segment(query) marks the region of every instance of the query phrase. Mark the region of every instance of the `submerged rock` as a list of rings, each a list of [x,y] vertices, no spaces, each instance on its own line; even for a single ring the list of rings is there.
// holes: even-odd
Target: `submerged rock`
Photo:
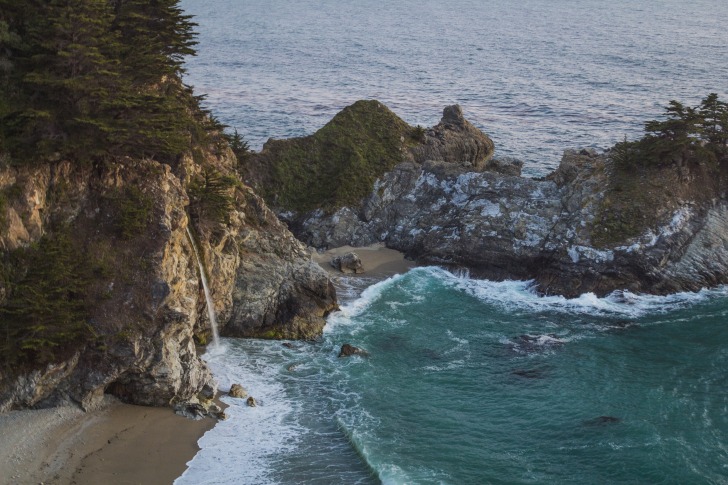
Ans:
[[[357,355],[363,357],[368,357],[369,353],[362,349],[349,344],[343,344],[338,357],[347,357]]]
[[[582,424],[586,426],[604,426],[612,424],[616,424],[621,422],[621,418],[616,417],[612,416],[608,416],[599,416],[593,419],[585,420]]]
[[[561,346],[564,342],[555,334],[535,335],[523,334],[512,339],[508,346],[512,351],[520,353],[525,353],[542,352],[552,348]]]
[[[528,379],[540,379],[544,377],[544,371],[537,369],[519,369],[512,372],[512,374],[516,376],[521,377]]]

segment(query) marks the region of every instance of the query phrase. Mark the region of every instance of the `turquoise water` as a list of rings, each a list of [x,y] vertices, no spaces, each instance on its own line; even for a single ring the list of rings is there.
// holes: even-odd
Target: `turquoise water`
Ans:
[[[488,483],[728,484],[728,290],[722,289],[659,298],[619,293],[602,299],[587,294],[573,300],[536,296],[524,282],[475,281],[434,268],[423,268],[382,283],[358,278],[338,282],[343,311],[330,315],[322,342],[284,345],[279,342],[224,339],[222,352],[205,355],[223,389],[238,381],[261,403],[254,409],[227,397],[229,420],[219,424],[200,441],[201,449],[177,484],[477,484]],[[181,4],[199,23],[198,57],[188,59],[186,79],[222,122],[237,128],[258,150],[266,139],[308,135],[325,124],[337,111],[359,99],[380,99],[411,124],[437,124],[444,105],[460,103],[467,118],[494,138],[497,156],[514,156],[526,161],[525,174],[542,175],[557,165],[563,149],[577,147],[604,148],[641,132],[643,121],[657,117],[671,98],[694,105],[710,91],[728,99],[728,2],[721,0],[598,1],[594,0],[398,0],[182,0]],[[370,358],[338,359],[338,349],[347,342],[369,350]]]
[[[332,315],[322,341],[285,347],[279,342],[226,340],[226,352],[208,358],[223,387],[241,381],[263,405],[251,409],[229,398],[231,419],[219,425],[201,441],[202,449],[178,483],[270,483],[293,484],[389,483],[393,484],[564,483],[728,483],[728,325],[728,288],[657,298],[619,293],[601,299],[588,294],[574,300],[536,296],[525,282],[481,282],[435,268],[419,268],[366,289],[360,297],[354,288],[341,312]],[[350,343],[368,350],[370,357],[337,358],[341,344]]]

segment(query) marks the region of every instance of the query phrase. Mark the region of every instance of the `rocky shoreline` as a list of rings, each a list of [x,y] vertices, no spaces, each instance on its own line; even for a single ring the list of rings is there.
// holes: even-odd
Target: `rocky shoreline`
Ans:
[[[574,296],[591,291],[601,296],[616,290],[660,294],[695,290],[728,282],[728,205],[725,188],[712,180],[715,176],[702,166],[687,171],[680,167],[659,167],[650,172],[629,174],[633,180],[617,177],[611,152],[599,153],[593,150],[566,150],[558,170],[541,179],[521,177],[519,161],[491,159],[492,150],[475,150],[468,142],[474,128],[464,119],[460,107],[446,107],[440,124],[426,131],[422,144],[411,149],[411,156],[377,178],[368,196],[355,205],[301,212],[279,207],[280,212],[298,238],[316,248],[378,244],[401,251],[419,264],[435,264],[468,268],[473,276],[494,279],[534,279],[541,293]]]
[[[211,299],[224,336],[311,340],[321,334],[328,313],[337,309],[336,293],[329,274],[313,260],[306,245],[320,249],[377,245],[401,252],[414,263],[468,268],[473,276],[494,279],[533,279],[541,292],[573,296],[590,291],[601,295],[617,290],[659,294],[698,289],[728,282],[728,206],[724,168],[677,165],[630,172],[619,171],[611,152],[566,151],[558,169],[542,179],[522,178],[520,161],[493,159],[494,143],[465,119],[460,106],[445,107],[441,122],[432,128],[410,127],[379,102],[361,101],[344,110],[318,133],[301,139],[272,141],[241,164],[224,142],[198,147],[171,166],[144,159],[120,159],[92,165],[60,161],[22,167],[3,166],[0,170],[0,190],[4,197],[0,247],[7,255],[36,245],[49,235],[73,227],[67,236],[71,249],[84,255],[92,270],[86,287],[91,301],[89,323],[93,336],[40,366],[0,371],[0,411],[72,403],[91,411],[108,393],[132,404],[197,408],[215,395],[215,382],[197,350],[209,340],[210,328],[190,234],[196,241],[210,283]],[[330,174],[331,179],[307,175],[296,185],[298,170]],[[0,304],[7,303],[8,292],[0,279]],[[269,198],[266,202],[253,191],[256,186]],[[342,185],[319,189],[335,180]],[[345,265],[357,273],[355,261]]]

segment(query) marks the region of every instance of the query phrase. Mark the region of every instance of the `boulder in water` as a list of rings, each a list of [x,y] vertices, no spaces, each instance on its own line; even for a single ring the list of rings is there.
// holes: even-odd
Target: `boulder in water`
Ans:
[[[248,394],[246,390],[239,384],[233,384],[230,389],[228,393],[229,396],[236,398],[244,398],[248,396]]]
[[[249,407],[255,407],[257,406],[257,402],[254,397],[250,396],[247,400],[246,402]]]
[[[369,353],[362,349],[354,346],[347,343],[347,344],[342,345],[340,352],[338,357],[347,357],[357,355],[364,357],[368,357]]]

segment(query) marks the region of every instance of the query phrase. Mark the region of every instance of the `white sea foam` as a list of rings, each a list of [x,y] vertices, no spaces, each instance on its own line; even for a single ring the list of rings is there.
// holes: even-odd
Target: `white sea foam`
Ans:
[[[217,423],[216,427],[204,435],[198,442],[201,450],[188,464],[188,469],[173,483],[177,485],[194,484],[227,484],[252,483],[264,485],[276,483],[270,476],[272,458],[292,450],[300,433],[299,426],[288,418],[296,411],[296,404],[285,398],[283,385],[276,377],[277,369],[269,365],[257,365],[238,350],[204,355],[222,389],[229,389],[232,383],[241,383],[260,404],[256,407],[248,407],[244,399],[223,397],[222,401],[229,406],[226,410],[229,419]]]
[[[713,297],[728,297],[728,286],[702,290],[697,292],[684,292],[663,296],[632,293],[628,291],[616,291],[601,298],[592,293],[586,293],[574,298],[568,298],[556,295],[544,296],[537,293],[533,281],[515,281],[509,280],[497,282],[488,280],[473,279],[466,276],[452,273],[437,267],[425,267],[412,270],[441,280],[446,284],[475,297],[484,302],[498,306],[507,311],[524,312],[535,312],[550,311],[563,313],[610,316],[611,315],[629,318],[636,318],[649,314],[669,312],[701,302]]]
[[[337,331],[339,327],[351,325],[355,323],[354,318],[364,312],[375,302],[381,298],[385,291],[397,282],[401,280],[405,275],[396,275],[379,282],[365,289],[361,294],[359,298],[341,306],[339,311],[332,313],[328,318],[326,327],[324,329],[325,334]]]

